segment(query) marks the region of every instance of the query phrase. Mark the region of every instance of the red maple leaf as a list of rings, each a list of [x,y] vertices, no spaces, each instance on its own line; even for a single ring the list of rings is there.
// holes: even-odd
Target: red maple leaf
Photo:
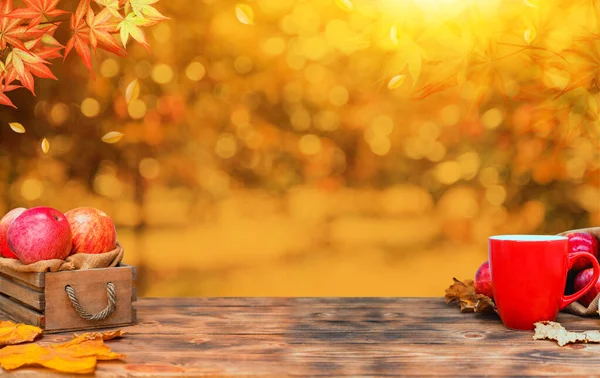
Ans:
[[[8,44],[26,50],[24,43],[24,41],[36,36],[43,34],[43,30],[36,29],[28,30],[27,26],[20,26],[22,20],[9,17],[7,15],[11,13],[13,9],[13,4],[12,0],[6,0],[4,1],[0,1],[0,49],[5,49]]]
[[[39,37],[38,39],[26,42],[25,45],[31,53],[35,55],[44,60],[50,59],[61,58],[60,50],[63,48],[62,46],[48,45],[44,43],[46,38],[49,35],[45,34],[43,37]]]
[[[112,32],[116,32],[116,28],[117,24],[108,22],[112,19],[112,14],[108,8],[104,8],[101,12],[95,15],[92,9],[90,8],[87,15],[87,24],[90,30],[90,42],[94,49],[98,46],[105,50],[120,56],[127,55],[124,49],[120,47],[118,43],[110,33]]]
[[[65,59],[74,47],[83,62],[90,72],[93,78],[95,78],[92,67],[90,47],[90,29],[83,18],[87,13],[90,7],[90,0],[82,0],[79,4],[77,10],[71,17],[70,25],[73,34],[66,45],[64,59]]]
[[[27,6],[26,8],[22,8],[16,9],[9,13],[7,16],[11,18],[25,19],[29,19],[31,20],[28,26],[30,28],[37,26],[42,21],[44,17],[48,18],[57,16],[68,13],[67,12],[56,8],[60,0],[23,0]]]
[[[17,108],[8,97],[5,93],[16,89],[22,87],[18,85],[13,85],[9,83],[7,84],[2,83],[4,82],[6,78],[0,77],[0,104],[8,106],[10,106],[16,109]]]
[[[57,79],[46,65],[50,63],[28,50],[23,50],[18,48],[14,48],[7,58],[8,81],[10,82],[15,79],[19,80],[23,86],[30,90],[35,96],[34,87],[34,80],[33,76],[57,80]]]

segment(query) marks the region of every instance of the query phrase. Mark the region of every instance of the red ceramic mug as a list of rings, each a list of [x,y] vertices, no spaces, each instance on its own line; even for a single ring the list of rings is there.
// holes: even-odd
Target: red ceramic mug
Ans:
[[[578,299],[590,290],[599,277],[600,271],[596,258],[591,254],[586,252],[568,253],[568,240],[566,236],[526,235],[501,235],[489,237],[489,260],[494,299],[498,312],[503,323],[508,329],[525,330],[532,330],[536,321],[553,321],[560,310]],[[564,296],[568,270],[577,258],[586,258],[592,262],[594,270],[593,278],[583,289],[571,295]]]

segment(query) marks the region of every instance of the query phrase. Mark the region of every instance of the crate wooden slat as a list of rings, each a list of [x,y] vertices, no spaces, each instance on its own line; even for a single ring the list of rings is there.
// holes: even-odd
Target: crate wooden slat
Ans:
[[[123,264],[116,267],[56,272],[36,273],[21,273],[0,267],[0,309],[13,320],[38,326],[44,329],[46,333],[50,333],[129,325],[135,322],[135,310],[132,304],[137,300],[133,284],[135,277],[135,267]],[[68,284],[73,288],[82,307],[89,313],[97,313],[107,306],[108,302],[106,286],[110,281],[115,287],[117,304],[114,312],[104,320],[98,321],[85,320],[78,315],[68,298],[65,288]]]

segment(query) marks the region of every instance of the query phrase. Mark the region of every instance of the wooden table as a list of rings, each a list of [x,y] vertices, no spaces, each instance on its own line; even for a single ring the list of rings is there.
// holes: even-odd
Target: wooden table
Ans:
[[[461,314],[456,305],[448,305],[440,298],[174,298],[138,300],[138,324],[125,328],[127,333],[123,338],[106,342],[117,352],[127,354],[126,362],[100,362],[96,374],[103,377],[148,376],[281,376],[286,375],[309,376],[325,375],[340,376],[431,375],[461,376],[474,375],[597,375],[600,367],[600,345],[582,344],[560,347],[553,341],[532,341],[532,332],[518,332],[505,329],[495,314]],[[558,320],[570,330],[600,329],[600,319],[582,318],[567,314],[560,314]],[[70,334],[43,335],[42,343],[65,341],[70,338]],[[21,369],[10,374],[15,377],[38,376],[42,369]]]

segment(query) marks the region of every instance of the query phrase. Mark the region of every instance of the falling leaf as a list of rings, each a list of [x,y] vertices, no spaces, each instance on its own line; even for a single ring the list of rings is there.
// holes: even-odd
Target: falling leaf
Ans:
[[[139,83],[137,79],[135,79],[127,86],[125,95],[127,103],[130,104],[134,101],[138,99],[140,92],[140,88]]]
[[[237,4],[235,10],[236,16],[238,20],[242,23],[247,25],[251,25],[254,24],[254,14],[253,10],[249,5],[245,4]]]
[[[42,333],[41,328],[29,325],[23,324],[17,324],[13,322],[9,321],[0,321],[0,347],[28,342],[33,341],[36,337]]]
[[[124,135],[123,133],[112,131],[113,132],[109,132],[102,137],[102,141],[106,143],[111,144],[116,143],[121,140],[121,139]]]
[[[65,343],[43,346],[37,343],[5,347],[0,350],[0,366],[6,370],[13,370],[25,366],[41,366],[61,372],[68,373],[86,374],[93,373],[99,360],[110,360],[125,359],[124,355],[113,352],[103,341],[123,335],[122,331],[114,331],[106,334],[98,333],[88,333],[81,335],[77,335],[71,340]]]
[[[349,12],[353,11],[354,7],[353,2],[352,4],[351,0],[335,0],[336,5],[341,9],[347,12]]]
[[[396,89],[400,87],[404,82],[406,78],[406,75],[402,74],[398,75],[397,75],[391,78],[387,85],[389,89]]]
[[[50,146],[49,141],[45,138],[44,137],[41,143],[41,145],[42,151],[46,154],[47,154],[50,148]]]
[[[9,125],[12,130],[17,133],[25,133],[26,131],[24,127],[21,123],[16,122],[13,122],[9,123]]]
[[[445,295],[446,303],[458,302],[460,306],[461,312],[491,312],[495,311],[495,305],[492,299],[484,295],[476,293],[473,280],[466,280],[462,282],[453,277],[454,284],[446,289]]]
[[[549,321],[535,322],[535,333],[532,340],[539,340],[548,339],[557,341],[559,346],[563,346],[568,344],[581,342],[586,343],[600,343],[600,331],[594,330],[592,331],[576,332],[567,331],[560,323]]]
[[[538,6],[538,0],[524,0],[525,5],[533,8],[537,8]]]
[[[537,35],[537,33],[535,29],[534,28],[530,28],[524,31],[524,39],[528,45],[532,43],[535,39]]]
[[[390,30],[390,38],[393,44],[393,45],[397,46],[399,43],[397,29],[396,25],[393,25]]]

